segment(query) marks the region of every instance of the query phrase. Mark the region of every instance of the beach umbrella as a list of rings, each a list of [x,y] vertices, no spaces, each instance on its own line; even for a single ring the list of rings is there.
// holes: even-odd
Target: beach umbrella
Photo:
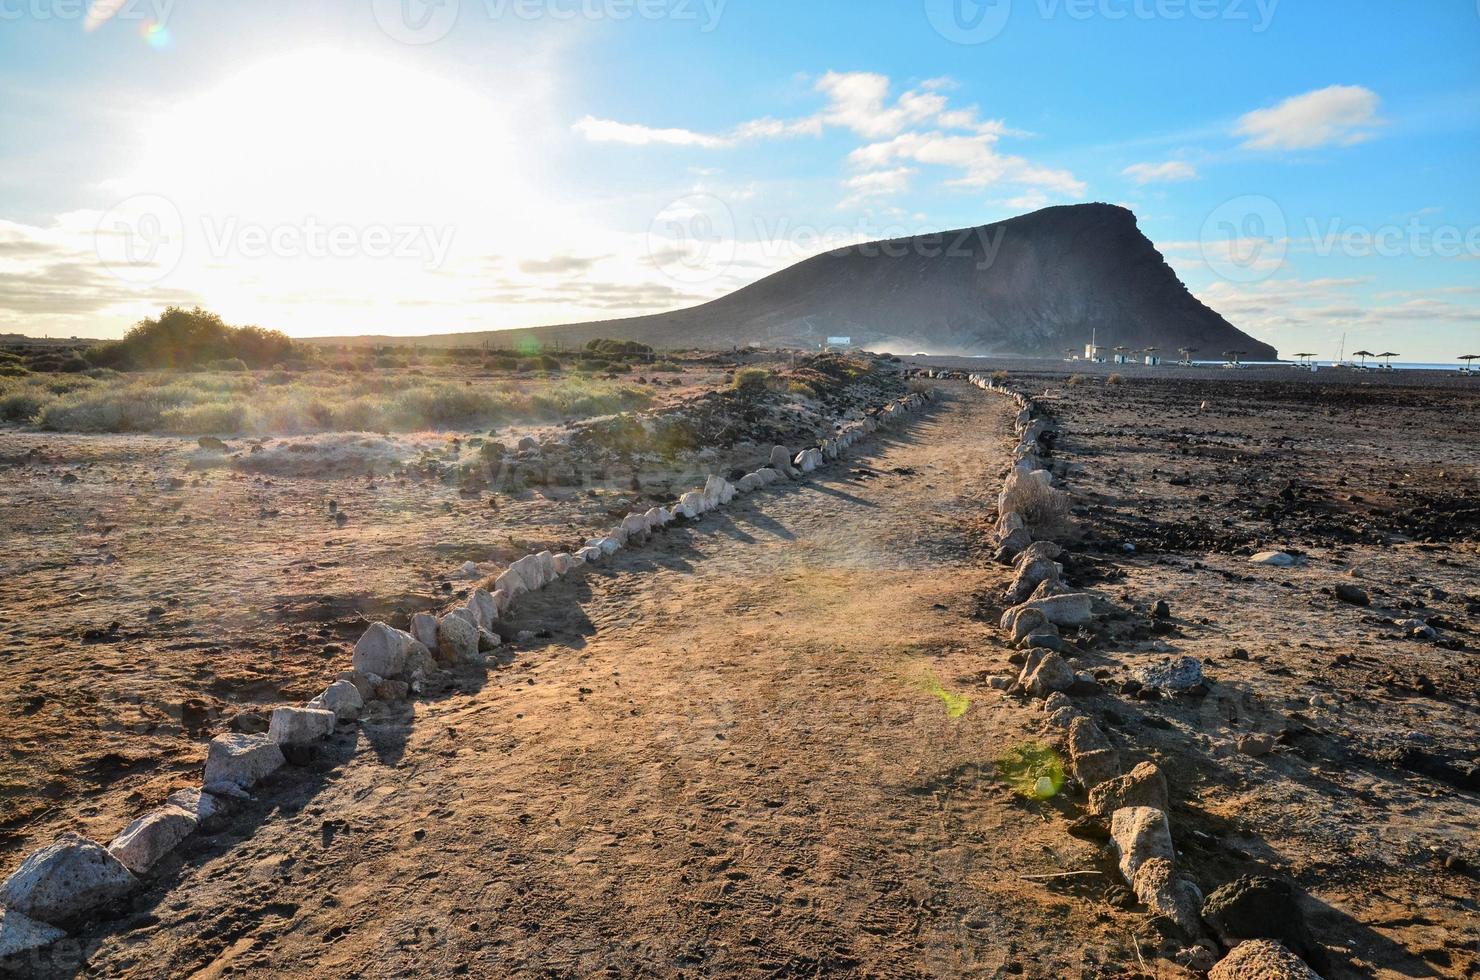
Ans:
[[[1366,358],[1378,356],[1371,352],[1363,350],[1359,350],[1352,353],[1354,356],[1362,358],[1362,363],[1364,367]]]
[[[1191,364],[1193,354],[1197,353],[1199,349],[1188,347],[1179,348],[1179,352],[1182,356],[1184,364]]]
[[[1392,357],[1399,356],[1396,352],[1384,352],[1375,356],[1382,358],[1385,362],[1385,366],[1391,367],[1390,360]]]
[[[1468,370],[1473,367],[1473,361],[1480,360],[1480,355],[1472,354],[1468,354],[1466,355],[1461,355],[1458,359],[1466,362],[1466,369]]]

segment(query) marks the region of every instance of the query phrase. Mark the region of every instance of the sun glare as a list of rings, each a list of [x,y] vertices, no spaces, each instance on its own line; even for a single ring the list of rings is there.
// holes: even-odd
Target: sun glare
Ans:
[[[116,193],[162,197],[179,212],[183,251],[168,281],[199,292],[224,311],[300,331],[337,330],[288,303],[266,308],[259,299],[268,285],[275,295],[297,292],[319,312],[341,301],[350,308],[343,325],[353,328],[444,287],[452,265],[486,254],[535,218],[536,198],[520,172],[519,148],[506,113],[492,100],[449,81],[385,60],[320,48],[287,55],[253,66],[161,114],[147,129],[141,163]]]

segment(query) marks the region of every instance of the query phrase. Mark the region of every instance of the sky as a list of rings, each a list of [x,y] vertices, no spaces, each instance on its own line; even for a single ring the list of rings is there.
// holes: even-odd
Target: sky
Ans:
[[[0,0],[0,332],[109,338],[168,304],[203,304],[236,324],[254,323],[300,336],[486,330],[657,312],[706,301],[830,247],[987,223],[1047,206],[1097,200],[1127,206],[1195,295],[1282,354],[1396,350],[1403,361],[1447,361],[1480,348],[1480,2],[1206,0],[256,0]]]

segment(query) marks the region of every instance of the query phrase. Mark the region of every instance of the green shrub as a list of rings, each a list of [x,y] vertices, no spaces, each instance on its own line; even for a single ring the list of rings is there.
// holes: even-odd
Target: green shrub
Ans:
[[[307,360],[313,356],[311,349],[295,342],[282,333],[253,326],[233,327],[224,323],[220,316],[197,307],[190,310],[171,306],[157,319],[145,319],[131,329],[121,340],[98,345],[89,351],[86,359],[94,365],[121,368],[193,368],[219,361],[239,360],[249,367],[263,368],[296,356]]]
[[[166,431],[188,435],[237,434],[244,430],[247,417],[247,405],[240,403],[205,403],[165,409],[161,414],[160,428]]]
[[[733,390],[752,393],[765,390],[769,385],[774,373],[767,369],[756,367],[748,367],[736,371],[732,380]]]

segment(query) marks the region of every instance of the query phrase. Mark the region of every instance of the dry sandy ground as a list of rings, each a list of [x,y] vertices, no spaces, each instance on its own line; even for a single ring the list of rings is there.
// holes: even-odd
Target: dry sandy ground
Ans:
[[[358,467],[307,466],[304,475],[263,474],[198,465],[211,460],[191,438],[61,434],[0,429],[0,866],[11,867],[28,851],[66,829],[107,838],[172,788],[198,782],[206,741],[238,715],[310,698],[349,663],[349,650],[370,619],[395,618],[444,604],[469,584],[454,576],[467,559],[494,567],[543,548],[570,550],[641,500],[668,502],[675,496],[665,474],[655,474],[634,494],[628,473],[578,488],[540,487],[513,495],[466,494],[434,477],[368,478]],[[669,377],[684,384],[662,390],[657,402],[680,400],[720,383],[718,372]],[[446,460],[456,434],[397,437],[392,441]],[[515,426],[497,433],[508,446],[539,429]],[[329,511],[331,499],[347,520],[340,526]],[[275,441],[278,446],[316,442],[307,438]]]
[[[1029,737],[1038,713],[985,688],[983,677],[1009,669],[994,629],[974,617],[975,595],[998,590],[1006,570],[985,564],[982,533],[1005,462],[1010,403],[952,384],[952,401],[798,485],[766,490],[545,591],[519,614],[554,637],[442,700],[415,704],[413,718],[374,721],[336,744],[316,773],[284,769],[227,833],[192,838],[125,918],[97,926],[37,969],[124,977],[253,975],[392,976],[612,975],[1129,976],[1136,959],[1129,939],[1139,917],[1098,900],[1106,878],[1081,890],[1022,881],[1020,875],[1102,867],[1099,848],[1065,833],[1070,806],[1026,801],[995,776],[995,757]]]

